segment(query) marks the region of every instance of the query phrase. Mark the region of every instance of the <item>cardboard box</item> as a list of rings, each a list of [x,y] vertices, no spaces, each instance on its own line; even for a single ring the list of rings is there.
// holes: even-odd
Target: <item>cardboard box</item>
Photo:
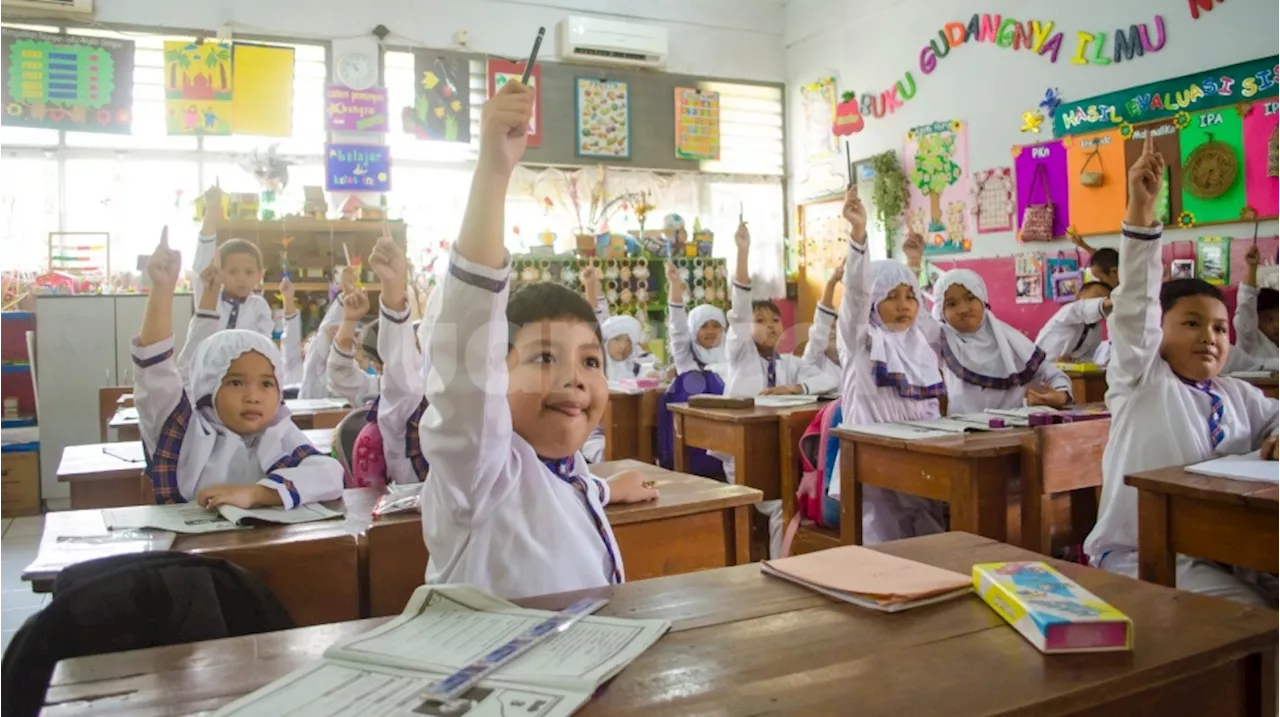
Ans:
[[[1133,647],[1133,626],[1129,618],[1044,562],[977,563],[972,569],[973,586],[982,599],[1040,651],[1047,654],[1083,652],[1126,651]]]
[[[8,518],[37,515],[41,514],[39,453],[35,451],[0,453],[0,516]]]

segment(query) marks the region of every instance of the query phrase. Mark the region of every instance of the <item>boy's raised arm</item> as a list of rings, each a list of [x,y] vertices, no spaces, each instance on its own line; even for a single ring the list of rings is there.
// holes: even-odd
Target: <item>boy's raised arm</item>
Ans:
[[[850,241],[843,271],[844,290],[837,323],[837,339],[843,361],[842,372],[842,394],[845,405],[853,405],[856,400],[857,370],[866,368],[862,359],[867,352],[867,333],[870,322],[871,300],[870,260],[867,256],[866,210],[859,197],[855,187],[850,187],[846,193],[843,216],[851,225]]]
[[[152,285],[139,334],[132,345],[132,356],[135,366],[135,403],[139,418],[139,428],[146,450],[150,453],[154,451],[163,432],[166,420],[179,409],[185,407],[179,420],[189,420],[191,407],[186,400],[183,385],[174,357],[172,314],[175,288],[182,269],[181,254],[168,246],[168,227],[163,230],[159,244],[148,261],[146,270]]]
[[[1108,384],[1112,386],[1135,386],[1158,357],[1162,336],[1159,298],[1162,275],[1159,240],[1163,231],[1154,214],[1155,201],[1162,185],[1165,163],[1163,157],[1155,151],[1152,134],[1148,132],[1142,153],[1128,173],[1129,199],[1123,224],[1119,268],[1121,282],[1111,295],[1112,311],[1108,325],[1112,348],[1107,370]]]

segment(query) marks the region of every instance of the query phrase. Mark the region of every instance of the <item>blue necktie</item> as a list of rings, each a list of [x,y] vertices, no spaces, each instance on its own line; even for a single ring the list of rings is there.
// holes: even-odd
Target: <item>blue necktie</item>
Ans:
[[[621,584],[621,575],[617,566],[617,561],[606,528],[606,523],[593,507],[587,496],[588,485],[585,478],[573,474],[576,463],[574,454],[562,459],[541,459],[545,466],[561,480],[573,486],[581,495],[595,524],[598,533],[604,543],[610,561],[611,571],[611,584]]]
[[[1225,432],[1221,425],[1225,409],[1224,404],[1220,396],[1212,391],[1212,384],[1209,380],[1200,382],[1182,378],[1181,380],[1189,386],[1204,393],[1211,399],[1211,410],[1208,420],[1208,426],[1213,446],[1215,448],[1225,439]]]
[[[238,321],[238,315],[240,308],[243,303],[243,300],[232,297],[223,292],[222,300],[230,305],[230,312],[227,329],[235,329]]]
[[[766,359],[767,363],[767,387],[770,388],[776,387],[777,381],[777,377],[776,354],[770,356]]]

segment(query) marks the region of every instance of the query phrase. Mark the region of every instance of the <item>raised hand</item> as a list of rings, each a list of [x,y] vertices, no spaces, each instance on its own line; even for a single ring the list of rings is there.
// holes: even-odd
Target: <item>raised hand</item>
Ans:
[[[170,248],[168,242],[168,227],[164,226],[159,243],[148,260],[146,268],[147,274],[152,286],[153,292],[157,290],[172,292],[175,288],[181,273],[182,260],[180,252]]]
[[[1128,177],[1129,200],[1126,215],[1126,223],[1147,227],[1155,225],[1155,203],[1163,182],[1165,163],[1163,156],[1155,150],[1153,131],[1148,130],[1144,141],[1142,153],[1129,170]]]
[[[925,241],[923,236],[917,232],[912,231],[908,233],[902,244],[902,250],[908,261],[908,265],[914,268],[918,268],[922,262],[925,246]]]
[[[353,289],[355,290],[342,295],[342,299],[344,315],[344,320],[353,323],[360,321],[368,314],[370,307],[370,302],[366,292],[362,289]]]
[[[842,210],[842,215],[851,226],[851,238],[856,244],[863,245],[866,241],[867,213],[858,193],[856,186],[850,186],[846,191],[844,204]]]
[[[382,284],[382,300],[390,309],[403,309],[406,296],[407,270],[407,261],[403,251],[390,236],[389,230],[384,222],[384,233],[377,241],[370,255],[370,265]]]
[[[1256,244],[1255,244],[1246,251],[1245,258],[1246,264],[1250,267],[1257,267],[1261,261],[1261,253]]]
[[[664,265],[668,288],[668,297],[670,302],[674,304],[682,304],[684,299],[683,290],[683,279],[679,269],[671,260],[667,260]]]
[[[283,277],[279,285],[279,291],[282,297],[284,313],[286,317],[292,315],[295,311],[295,289],[291,281],[288,277]]]
[[[749,230],[745,221],[740,221],[735,233],[734,238],[736,247],[740,250],[744,250],[749,249],[751,239]]]
[[[529,123],[532,117],[534,97],[531,90],[518,81],[509,81],[484,105],[482,115],[479,167],[500,176],[508,177],[522,158],[526,148]]]
[[[826,282],[828,286],[834,286],[838,285],[842,282],[844,275],[844,261],[837,264],[831,275]]]

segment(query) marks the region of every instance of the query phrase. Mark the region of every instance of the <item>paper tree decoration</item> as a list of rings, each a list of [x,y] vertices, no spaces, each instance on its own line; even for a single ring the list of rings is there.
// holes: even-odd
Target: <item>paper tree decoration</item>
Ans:
[[[836,105],[833,127],[833,133],[839,136],[850,135],[861,131],[864,127],[865,123],[860,111],[855,93],[849,90],[842,95],[842,101]]]

